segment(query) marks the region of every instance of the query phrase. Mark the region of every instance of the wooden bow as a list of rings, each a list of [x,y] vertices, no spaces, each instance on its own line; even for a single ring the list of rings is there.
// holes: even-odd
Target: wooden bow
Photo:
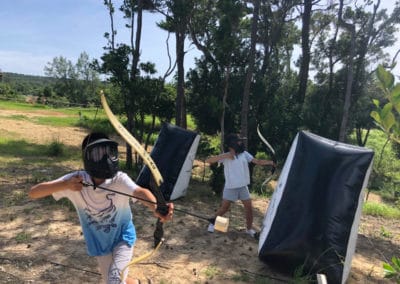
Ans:
[[[156,184],[156,188],[151,190],[155,196],[157,200],[157,209],[166,208],[166,202],[164,197],[162,193],[159,188],[163,183],[163,179],[160,172],[157,167],[155,163],[151,157],[145,149],[119,121],[115,116],[111,110],[104,95],[102,90],[100,94],[101,98],[101,102],[104,109],[109,120],[115,129],[121,136],[139,155],[143,159],[144,163],[148,166],[153,176],[154,180]],[[152,255],[160,247],[163,242],[163,237],[164,233],[163,228],[163,224],[158,218],[154,234],[155,244],[154,250],[142,256],[140,256],[134,259],[125,267],[121,273],[122,276],[124,271],[128,267],[143,260],[144,259]]]

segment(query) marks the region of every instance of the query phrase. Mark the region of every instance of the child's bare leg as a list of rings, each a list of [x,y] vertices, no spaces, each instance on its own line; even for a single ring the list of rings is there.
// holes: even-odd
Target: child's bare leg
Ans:
[[[225,200],[223,200],[219,208],[216,213],[216,216],[221,216],[221,217],[229,210],[231,203],[231,201]]]
[[[246,221],[247,230],[248,230],[252,229],[253,219],[253,212],[252,203],[251,199],[247,199],[249,200],[242,200],[242,202],[244,206]]]
[[[127,277],[125,281],[126,284],[140,284],[140,281],[137,279],[132,279],[134,278]]]

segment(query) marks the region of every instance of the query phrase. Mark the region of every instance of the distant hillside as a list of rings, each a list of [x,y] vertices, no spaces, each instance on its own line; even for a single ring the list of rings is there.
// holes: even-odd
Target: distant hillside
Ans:
[[[75,105],[89,105],[98,103],[98,96],[96,91],[103,83],[96,79],[91,81],[87,81],[76,79],[69,79],[67,84],[62,84],[59,79],[45,76],[40,76],[20,74],[7,72],[3,72],[0,82],[0,98],[2,99],[28,101],[26,100],[33,101],[39,100],[44,101],[49,104],[58,105],[62,104]]]
[[[45,93],[45,89],[51,90],[52,87],[56,81],[56,79],[48,77],[43,76],[39,76],[19,74],[15,73],[3,72],[0,83],[0,96],[8,99],[12,98],[16,99],[21,96],[40,96]]]
[[[42,76],[28,75],[13,73],[3,72],[3,75],[2,82],[7,83],[11,85],[21,85],[19,84],[25,85],[25,84],[29,85],[33,87],[43,87],[47,85],[51,84],[55,82],[54,78]]]

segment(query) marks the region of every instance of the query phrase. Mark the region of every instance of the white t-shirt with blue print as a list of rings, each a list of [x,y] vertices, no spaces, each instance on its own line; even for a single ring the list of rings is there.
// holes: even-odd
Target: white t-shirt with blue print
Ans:
[[[86,243],[88,254],[91,256],[100,256],[110,254],[115,246],[122,241],[126,242],[130,247],[136,242],[136,233],[134,225],[132,221],[132,214],[129,202],[129,197],[98,188],[94,189],[93,186],[83,186],[82,191],[72,191],[68,189],[53,193],[53,197],[58,200],[64,197],[68,198],[74,205],[77,211]],[[105,182],[99,186],[131,195],[138,187],[126,173],[122,172],[118,172],[114,178],[105,180]],[[65,180],[75,175],[81,175],[86,183],[93,184],[90,176],[84,171],[78,171],[66,175],[60,178],[60,180]]]

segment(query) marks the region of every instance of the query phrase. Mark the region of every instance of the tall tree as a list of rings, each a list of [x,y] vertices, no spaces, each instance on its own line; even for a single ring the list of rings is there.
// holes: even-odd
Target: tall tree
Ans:
[[[253,117],[249,116],[249,135],[255,132],[256,123],[260,123],[264,133],[272,143],[282,147],[282,151],[278,152],[283,153],[290,144],[286,142],[292,140],[298,129],[298,118],[294,115],[298,113],[294,109],[296,105],[297,80],[297,76],[291,68],[293,51],[296,44],[299,44],[300,34],[297,22],[298,16],[299,0],[277,1],[262,0],[260,8],[260,17],[258,31],[257,67],[260,66],[257,70],[253,81],[254,95],[252,93],[253,101],[250,100],[251,113]],[[253,140],[259,141],[255,134]],[[249,137],[250,144],[252,143],[252,137]]]
[[[104,4],[109,12],[110,22],[110,33],[105,33],[108,43],[106,51],[101,58],[103,61],[100,68],[105,74],[111,74],[110,81],[118,86],[122,92],[124,108],[127,118],[127,129],[133,133],[135,129],[134,124],[135,111],[140,107],[137,103],[137,93],[135,93],[136,80],[139,75],[138,66],[140,59],[140,49],[142,25],[142,21],[143,9],[147,8],[146,3],[142,0],[134,1],[124,0],[119,8],[127,22],[126,26],[130,31],[130,39],[129,44],[117,43],[116,40],[117,31],[114,25],[115,6],[112,0],[104,0]],[[127,168],[132,168],[132,150],[130,145],[126,143],[127,153],[126,164]],[[135,18],[135,13],[138,16]]]
[[[188,26],[193,9],[195,0],[169,0],[167,1],[160,1],[156,7],[159,6],[158,10],[165,16],[165,21],[159,23],[159,26],[166,30],[175,34],[176,44],[175,49],[176,53],[177,75],[177,93],[176,100],[175,121],[176,125],[185,128],[187,127],[185,89],[185,72],[184,68],[185,48],[185,42],[188,32]]]
[[[343,20],[343,0],[340,0],[340,4],[338,18],[338,22],[340,26],[347,30],[350,35],[350,42],[348,59],[347,63],[347,71],[346,84],[345,97],[344,101],[342,118],[340,127],[338,141],[344,142],[346,137],[350,106],[351,102],[352,89],[353,79],[353,72],[355,48],[355,38],[356,36],[354,23],[349,23]]]
[[[53,58],[52,62],[48,62],[44,68],[44,72],[46,76],[52,77],[57,79],[56,85],[55,87],[56,95],[62,97],[67,97],[73,92],[72,83],[71,85],[74,71],[74,67],[72,62],[63,56]]]
[[[349,130],[355,127],[360,127],[360,121],[355,120],[359,117],[366,117],[354,114],[358,114],[356,108],[358,103],[366,94],[367,87],[371,79],[371,73],[366,69],[371,67],[371,63],[389,60],[382,52],[382,49],[387,46],[393,44],[394,40],[392,36],[396,25],[400,23],[399,2],[389,17],[388,17],[385,10],[379,11],[380,0],[375,1],[366,2],[364,6],[357,6],[353,9],[349,7],[341,13],[339,10],[339,16],[343,15],[347,17],[347,22],[344,22],[343,17],[339,17],[340,20],[339,25],[344,27],[350,38],[349,55],[345,61],[348,68],[347,79],[348,81],[352,75],[352,85],[347,81],[342,120],[339,135],[339,140],[343,141]],[[353,114],[353,119],[348,115]],[[350,67],[353,70],[350,75]],[[352,20],[352,24],[348,23]]]
[[[311,55],[310,54],[310,39],[309,41],[310,33],[310,29],[311,13],[313,4],[313,0],[304,0],[304,9],[302,15],[302,24],[301,41],[301,45],[302,53],[299,74],[299,87],[297,95],[297,99],[300,106],[303,104],[305,97],[307,88],[310,59]]]
[[[249,102],[251,82],[253,77],[253,75],[255,68],[255,63],[257,36],[257,30],[259,18],[260,0],[254,0],[253,14],[252,22],[251,27],[250,46],[245,83],[243,93],[242,105],[241,118],[241,128],[240,132],[243,137],[247,137],[248,129],[248,122]],[[245,140],[245,144],[247,148],[247,140]]]
[[[87,53],[83,52],[79,57],[76,64],[64,57],[56,57],[50,62],[48,62],[44,69],[46,76],[52,77],[56,79],[56,82],[54,88],[57,96],[65,98],[70,104],[77,104],[86,105],[90,103],[94,103],[96,99],[94,94],[100,82],[98,73],[96,72],[91,64],[90,59]]]
[[[338,139],[342,120],[346,89],[348,69],[350,57],[353,61],[353,80],[348,114],[346,135],[356,127],[357,139],[361,144],[365,142],[366,137],[358,137],[363,133],[369,133],[361,130],[371,127],[370,119],[367,114],[371,111],[370,98],[375,91],[374,82],[371,72],[378,62],[390,64],[389,59],[383,51],[395,42],[393,36],[400,17],[395,6],[391,15],[387,15],[384,9],[378,9],[380,1],[370,1],[360,2],[354,5],[354,1],[346,4],[342,9],[342,17],[349,23],[355,24],[355,48],[351,50],[351,33],[338,23],[339,6],[331,5],[328,9],[313,13],[313,30],[326,26],[318,35],[317,43],[312,51],[312,64],[316,71],[315,84],[311,91],[310,96],[316,96],[311,99],[315,104],[312,115],[306,114],[309,118],[305,126],[322,135],[334,139]],[[349,56],[350,50],[354,51],[354,56]]]
[[[225,112],[228,104],[227,102],[230,89],[230,80],[233,70],[234,60],[242,59],[241,51],[242,39],[241,26],[242,20],[245,14],[245,7],[243,2],[238,0],[220,0],[213,2],[202,1],[197,3],[195,12],[196,16],[192,18],[190,29],[191,39],[196,46],[204,55],[204,59],[209,63],[220,78],[219,86],[215,86],[222,95],[220,95],[220,104],[219,109],[220,118],[219,118],[221,138],[221,148],[224,144],[226,116]]]
[[[75,67],[79,82],[78,86],[79,90],[78,91],[81,102],[85,104],[93,103],[97,102],[96,90],[100,84],[100,80],[98,72],[94,68],[91,63],[91,60],[86,52],[80,54]]]

